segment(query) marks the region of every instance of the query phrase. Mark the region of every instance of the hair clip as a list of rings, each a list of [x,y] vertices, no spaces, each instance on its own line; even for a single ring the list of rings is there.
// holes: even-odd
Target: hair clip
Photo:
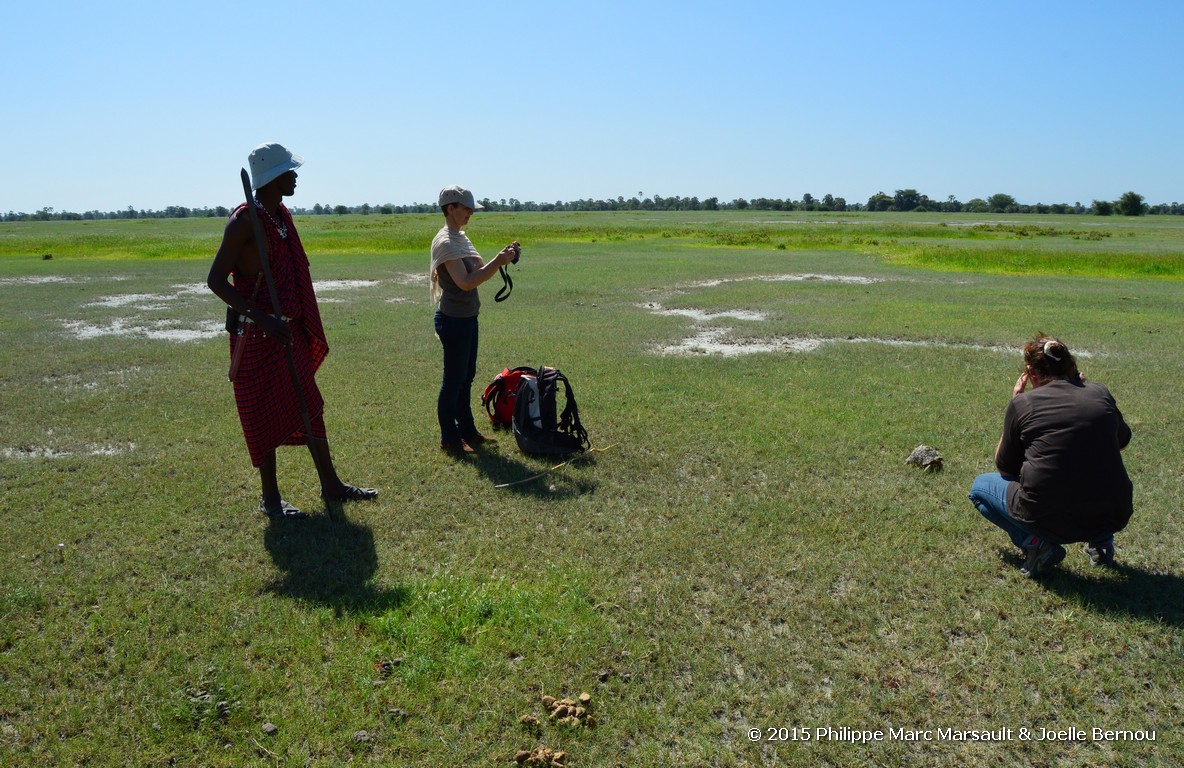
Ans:
[[[1062,358],[1052,353],[1050,349],[1056,342],[1052,339],[1046,339],[1043,348],[1044,355],[1058,362],[1062,361]]]

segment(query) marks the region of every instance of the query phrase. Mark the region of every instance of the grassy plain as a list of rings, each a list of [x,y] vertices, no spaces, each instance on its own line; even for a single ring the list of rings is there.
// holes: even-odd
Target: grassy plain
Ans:
[[[525,246],[511,299],[496,306],[486,285],[477,388],[504,366],[554,364],[570,376],[596,452],[540,479],[496,489],[551,466],[519,454],[510,439],[472,463],[447,461],[438,451],[433,409],[440,368],[423,274],[438,216],[305,217],[297,221],[317,280],[362,281],[320,293],[332,353],[319,375],[336,462],[346,480],[380,487],[378,502],[347,507],[347,522],[270,523],[256,513],[257,487],[234,412],[218,300],[200,289],[223,222],[212,220],[0,224],[0,765],[511,765],[514,752],[543,745],[569,752],[569,766],[935,765],[1174,766],[1184,751],[1184,584],[1180,558],[1184,404],[1184,221],[1169,219],[723,213],[477,215],[469,230],[478,248],[491,252],[514,236]],[[1083,354],[1083,371],[1110,386],[1136,435],[1125,457],[1136,488],[1136,518],[1119,539],[1117,570],[1092,569],[1078,550],[1042,584],[1022,580],[1009,545],[965,500],[973,476],[987,470],[1025,337],[1054,332]],[[280,483],[289,501],[316,510],[316,476],[305,450],[280,450]],[[539,697],[591,693],[596,728],[550,722]],[[945,471],[924,474],[903,462],[919,442],[942,451]],[[1154,742],[1096,738],[1093,729],[1154,733]],[[772,352],[725,356],[768,341],[782,345]],[[854,743],[861,731],[883,731],[883,740]],[[993,742],[967,735],[1012,729]]]

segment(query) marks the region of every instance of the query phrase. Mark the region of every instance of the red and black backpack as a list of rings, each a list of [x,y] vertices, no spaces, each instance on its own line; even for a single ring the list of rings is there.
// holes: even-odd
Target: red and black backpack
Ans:
[[[548,456],[560,456],[582,452],[591,447],[587,432],[581,423],[575,398],[569,381],[558,369],[542,365],[535,374],[526,373],[520,377],[514,405],[512,423],[513,433],[521,451],[528,454]],[[562,396],[562,409],[559,403]]]
[[[526,367],[517,367],[512,369],[507,368],[497,375],[486,388],[482,396],[482,404],[486,409],[494,428],[510,428],[512,424],[516,398],[519,384],[523,375],[537,376],[537,372],[534,368]]]

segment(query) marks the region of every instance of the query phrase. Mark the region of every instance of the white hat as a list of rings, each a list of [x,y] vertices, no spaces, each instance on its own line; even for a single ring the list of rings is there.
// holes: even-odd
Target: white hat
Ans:
[[[302,157],[293,153],[278,143],[265,143],[256,147],[250,154],[248,159],[252,178],[252,189],[257,190],[289,171],[301,166],[304,162]]]
[[[442,189],[439,194],[439,204],[442,209],[446,205],[458,203],[474,210],[483,210],[483,206],[476,202],[473,193],[469,190],[457,185],[451,185]]]

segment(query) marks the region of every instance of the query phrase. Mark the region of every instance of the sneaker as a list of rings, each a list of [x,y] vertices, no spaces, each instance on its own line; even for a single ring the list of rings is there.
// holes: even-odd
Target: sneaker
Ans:
[[[1113,564],[1115,555],[1114,546],[1112,542],[1108,543],[1086,544],[1083,550],[1094,566],[1105,566]]]
[[[1066,555],[1066,550],[1062,546],[1043,541],[1039,543],[1025,547],[1026,558],[1020,569],[1022,574],[1027,578],[1031,579],[1038,578],[1063,560]]]

